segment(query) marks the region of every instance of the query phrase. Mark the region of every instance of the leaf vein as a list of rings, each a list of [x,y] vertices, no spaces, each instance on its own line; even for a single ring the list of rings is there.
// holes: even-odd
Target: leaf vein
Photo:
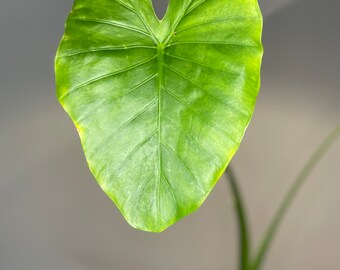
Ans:
[[[194,10],[206,2],[208,1],[206,0],[204,0],[195,5],[191,8],[190,8],[186,11],[185,16],[186,16]]]
[[[105,99],[97,106],[91,110],[91,112],[90,112],[83,117],[78,120],[78,123],[80,123],[82,122],[92,115],[92,112],[95,111],[99,108],[104,104],[106,103],[110,104],[129,94],[130,94],[153,79],[158,75],[156,74],[154,74],[141,82],[135,86],[125,93],[124,93],[121,95],[112,100],[108,101]]]
[[[152,106],[157,100],[157,98],[154,99],[154,100],[144,107],[137,113],[132,117],[125,122],[125,123],[114,130],[104,139],[103,140],[101,144],[97,147],[96,148],[93,152],[93,154],[96,154],[99,150],[99,149],[103,147],[103,146],[111,137],[112,136],[118,131],[122,128],[126,126],[134,120]]]
[[[112,26],[115,27],[120,28],[142,34],[148,37],[152,38],[152,37],[149,33],[137,28],[128,26],[129,25],[117,23],[110,21],[106,20],[94,19],[87,19],[73,18],[70,20],[75,21],[84,22],[95,23]]]
[[[164,88],[165,92],[172,96],[174,98],[178,101],[184,105],[187,105],[188,103],[181,99],[171,91],[171,90],[164,86]]]
[[[169,146],[163,143],[160,144],[165,148],[170,152],[171,152],[174,157],[178,160],[181,165],[190,176],[198,185],[201,190],[202,194],[203,193],[205,192],[203,187],[196,177],[193,174],[189,169],[182,159],[180,158],[174,149],[173,149]]]
[[[137,67],[141,66],[151,61],[157,57],[157,55],[154,56],[146,60],[140,62],[136,64],[120,70],[116,71],[103,75],[97,77],[87,81],[73,88],[69,89],[69,91],[68,91],[59,98],[61,100],[67,96],[81,88],[89,85],[93,83],[109,77],[115,76],[115,75],[119,74],[132,70]]]
[[[259,46],[255,44],[240,43],[234,42],[230,42],[212,41],[183,41],[181,42],[176,42],[170,43],[165,47],[169,47],[178,45],[195,44],[212,45],[224,45],[228,46],[233,45],[243,47],[253,47],[255,48]]]
[[[156,44],[158,44],[157,38],[155,36],[153,32],[146,21],[145,20],[139,13],[139,12],[136,11],[134,6],[132,2],[130,1],[132,0],[128,0],[133,7],[133,9],[131,9],[137,16],[143,24],[144,26],[150,34],[151,36],[151,37],[155,43]],[[113,0],[116,1],[118,0]]]
[[[206,149],[200,144],[186,131],[177,126],[174,122],[167,117],[165,117],[163,116],[165,120],[169,122],[176,130],[183,134],[193,143],[204,152],[211,158],[219,160],[217,159],[220,159],[215,155],[217,154],[212,154],[211,152]]]
[[[136,119],[151,107],[155,104],[158,99],[159,98],[156,98],[148,104],[126,122],[121,126],[117,129],[117,131],[122,128],[128,125],[133,121]]]
[[[165,181],[168,186],[172,196],[174,202],[176,207],[176,211],[178,214],[179,210],[179,207],[176,197],[172,188],[169,181],[165,175],[163,171],[161,171],[161,175],[162,175]]]
[[[206,90],[204,89],[198,84],[190,79],[185,75],[176,69],[168,65],[163,65],[171,71],[176,74],[180,77],[181,77],[193,85],[195,85],[199,90],[215,99],[215,100],[219,101],[219,102],[227,107],[230,107],[230,105],[228,104],[223,100],[212,94]]]
[[[157,133],[157,129],[156,129],[148,135],[145,139],[134,147],[124,158],[119,164],[115,170],[110,176],[110,178],[115,176],[123,167],[130,158],[145,144]],[[112,185],[112,181],[111,184],[106,188],[110,189]]]
[[[78,55],[83,54],[96,52],[109,51],[116,51],[132,49],[137,49],[141,48],[150,49],[156,49],[156,47],[150,46],[145,46],[137,45],[135,46],[123,46],[109,47],[97,48],[89,49],[81,51],[77,51],[73,53],[61,55],[58,56],[61,57],[69,57]]]
[[[202,115],[198,112],[200,111],[195,111],[191,108],[189,107],[187,107],[188,110],[192,112],[195,117],[200,120],[201,120],[202,123],[207,124],[208,124],[213,128],[219,131],[225,135],[229,138],[235,143],[237,144],[237,142],[233,137],[233,136],[221,128],[208,121],[207,121],[201,117],[198,116]],[[166,93],[167,93],[180,103],[185,105],[189,105],[188,103],[182,100],[178,97],[171,91],[167,88],[165,87],[163,88],[167,90]]]
[[[135,10],[126,4],[118,0],[112,0],[115,2],[119,4],[132,12],[135,13]]]
[[[214,19],[206,21],[198,22],[200,23],[193,24],[177,29],[176,34],[183,31],[193,28],[203,25],[207,25],[212,24],[216,22],[227,21],[231,21],[243,19],[248,19],[257,18],[259,17],[251,16],[240,16],[236,17],[227,17]]]
[[[232,75],[245,77],[247,76],[243,73],[239,73],[233,72],[229,70],[220,69],[206,65],[198,61],[192,59],[186,58],[171,54],[165,54],[168,56],[172,58],[174,58],[187,62],[193,63],[203,67],[218,71],[223,72],[224,72],[228,73]]]

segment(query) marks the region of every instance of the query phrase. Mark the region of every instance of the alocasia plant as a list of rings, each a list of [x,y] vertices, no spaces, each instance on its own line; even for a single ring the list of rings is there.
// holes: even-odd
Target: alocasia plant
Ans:
[[[171,0],[164,18],[160,21],[155,15],[151,0],[76,0],[67,21],[64,34],[55,61],[58,99],[76,125],[90,169],[103,190],[116,204],[129,223],[136,228],[148,231],[160,232],[201,205],[225,169],[238,148],[252,115],[258,92],[260,79],[262,17],[256,0]]]

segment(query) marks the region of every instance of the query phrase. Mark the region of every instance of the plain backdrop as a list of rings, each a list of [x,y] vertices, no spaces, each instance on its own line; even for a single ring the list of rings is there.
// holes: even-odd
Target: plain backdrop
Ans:
[[[72,5],[72,0],[0,0],[0,270],[7,270],[211,270],[235,270],[237,259],[237,231],[232,200],[225,176],[221,179],[201,209],[160,234],[153,234],[136,231],[127,224],[114,205],[99,188],[88,170],[75,128],[57,101],[55,95],[53,60],[63,29],[66,17]],[[262,86],[253,120],[237,154],[232,162],[238,176],[246,202],[252,228],[253,244],[257,245],[269,221],[287,189],[312,152],[332,129],[340,123],[340,2],[336,0],[260,0],[264,16],[264,32],[263,37],[265,52],[262,71]],[[338,142],[316,168],[285,218],[264,266],[264,270],[340,270],[340,142]],[[160,13],[165,10],[167,1],[154,0],[155,9]]]

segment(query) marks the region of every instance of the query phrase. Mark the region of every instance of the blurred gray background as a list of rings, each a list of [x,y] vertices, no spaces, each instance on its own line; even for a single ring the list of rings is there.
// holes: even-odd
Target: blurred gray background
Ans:
[[[229,187],[224,176],[200,210],[184,219],[161,234],[151,234],[134,230],[124,220],[116,208],[96,184],[87,167],[75,128],[55,98],[53,58],[63,31],[64,22],[72,4],[72,0],[0,0],[0,270],[184,270],[236,270],[237,252],[237,230]],[[264,16],[264,41],[265,53],[262,72],[262,87],[254,117],[239,151],[232,163],[240,180],[252,226],[253,244],[257,245],[283,195],[300,169],[316,147],[333,128],[340,123],[340,2],[336,0],[260,0]],[[264,266],[264,270],[325,270],[340,269],[340,142],[338,142],[317,167],[285,218]],[[166,0],[155,0],[155,7],[160,13],[166,9]]]

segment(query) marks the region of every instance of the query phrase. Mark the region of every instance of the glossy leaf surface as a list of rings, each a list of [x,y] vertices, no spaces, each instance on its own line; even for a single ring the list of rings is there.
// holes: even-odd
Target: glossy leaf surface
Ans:
[[[154,13],[151,0],[76,0],[66,23],[66,29],[56,57],[57,97],[76,125],[89,166],[99,185],[116,204],[129,223],[136,228],[148,231],[160,232],[201,205],[223,172],[238,148],[252,115],[259,87],[260,75],[262,17],[256,0],[171,0],[165,17],[160,22]]]

